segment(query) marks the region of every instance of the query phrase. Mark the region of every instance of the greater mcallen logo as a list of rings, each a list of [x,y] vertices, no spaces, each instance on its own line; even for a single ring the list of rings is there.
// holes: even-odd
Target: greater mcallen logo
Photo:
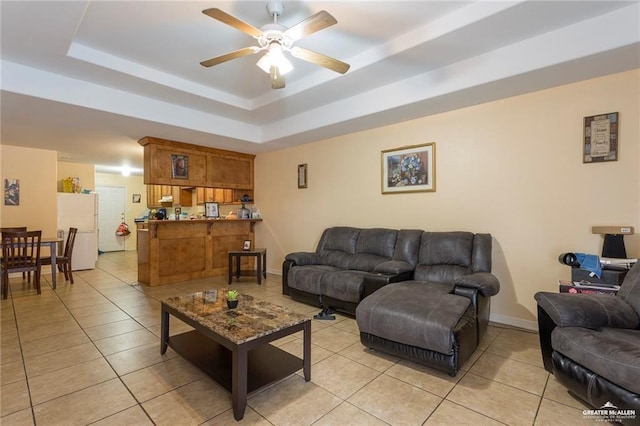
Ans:
[[[636,418],[636,409],[621,409],[609,402],[608,402],[597,410],[583,410],[583,418],[606,422],[619,422],[623,420],[634,419]]]

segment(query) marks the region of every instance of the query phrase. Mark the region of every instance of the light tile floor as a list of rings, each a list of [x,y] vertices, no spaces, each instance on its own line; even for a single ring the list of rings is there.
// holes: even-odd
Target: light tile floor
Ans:
[[[133,251],[101,254],[96,270],[75,272],[75,284],[71,285],[59,273],[57,291],[51,290],[50,275],[44,275],[41,296],[19,277],[10,279],[11,296],[0,302],[1,324],[1,420],[1,425],[219,425],[234,424],[229,393],[170,349],[164,356],[159,354],[160,300],[166,297],[227,285],[224,276],[150,288],[137,283],[137,255]],[[307,383],[299,372],[250,395],[242,424],[259,425],[546,425],[593,423],[582,418],[582,410],[588,407],[570,396],[542,367],[537,334],[494,324],[478,349],[455,378],[424,366],[368,350],[360,344],[355,319],[339,315],[335,321],[312,321],[312,381]],[[302,313],[316,314],[317,308],[296,302],[281,294],[281,277],[272,274],[260,287],[248,276],[232,284],[242,291]],[[299,333],[275,342],[280,347],[300,357],[302,351],[302,339]],[[172,335],[191,328],[172,318]]]

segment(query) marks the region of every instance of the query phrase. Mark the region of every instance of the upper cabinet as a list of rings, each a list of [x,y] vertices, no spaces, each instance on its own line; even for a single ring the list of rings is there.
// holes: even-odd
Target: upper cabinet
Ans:
[[[252,190],[254,185],[254,155],[210,148],[184,143],[149,137],[144,137],[138,141],[144,148],[144,183],[148,184],[202,187],[210,187]]]
[[[147,205],[149,208],[156,207],[161,207],[166,206],[160,200],[164,197],[171,196],[173,201],[170,203],[178,205],[181,203],[181,191],[180,187],[173,186],[167,185],[147,185]]]

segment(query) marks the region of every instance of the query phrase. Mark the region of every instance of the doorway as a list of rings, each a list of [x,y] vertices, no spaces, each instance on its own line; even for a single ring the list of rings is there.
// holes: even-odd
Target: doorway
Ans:
[[[96,186],[96,191],[99,195],[98,222],[99,235],[98,242],[98,247],[99,251],[104,252],[121,251],[125,250],[125,237],[116,235],[116,231],[119,225],[124,221],[126,212],[125,193],[125,187],[116,187]]]

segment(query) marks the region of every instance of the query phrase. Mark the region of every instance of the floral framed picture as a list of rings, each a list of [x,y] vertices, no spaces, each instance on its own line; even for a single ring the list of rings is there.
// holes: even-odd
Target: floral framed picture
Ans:
[[[382,151],[382,194],[414,192],[428,191],[429,192],[435,192],[436,188],[435,153],[435,142],[425,144],[409,146]]]

